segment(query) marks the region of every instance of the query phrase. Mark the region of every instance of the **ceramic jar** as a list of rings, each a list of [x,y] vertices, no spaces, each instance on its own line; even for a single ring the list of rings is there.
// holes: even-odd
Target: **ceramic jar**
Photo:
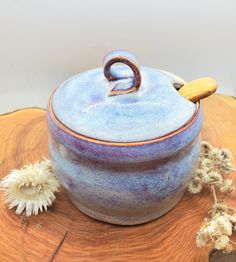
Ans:
[[[139,67],[135,57],[126,51],[117,50],[109,53],[104,59],[104,67],[95,69],[73,76],[56,89],[50,98],[47,111],[47,120],[50,133],[49,150],[55,172],[73,204],[82,212],[93,218],[114,224],[125,225],[132,225],[144,223],[160,217],[176,205],[183,195],[187,185],[192,176],[198,160],[200,148],[199,134],[202,126],[202,110],[199,102],[193,103],[181,96],[176,89],[176,83],[185,83],[179,77],[161,70],[145,67]]]

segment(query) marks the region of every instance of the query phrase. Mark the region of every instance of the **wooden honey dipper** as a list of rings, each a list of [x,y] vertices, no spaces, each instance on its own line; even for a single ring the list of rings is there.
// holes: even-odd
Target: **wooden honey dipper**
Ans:
[[[179,83],[175,83],[174,85],[178,90],[178,86],[179,84],[179,88],[178,92],[187,99],[193,102],[199,101],[200,100],[211,95],[215,92],[217,88],[217,84],[215,80],[209,77],[205,77],[203,78],[197,79],[186,83],[182,85]]]

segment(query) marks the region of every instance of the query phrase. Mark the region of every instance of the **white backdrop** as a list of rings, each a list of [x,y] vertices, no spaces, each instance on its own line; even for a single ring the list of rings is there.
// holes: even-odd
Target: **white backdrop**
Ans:
[[[236,0],[162,0],[98,0],[0,0],[0,112],[12,110],[16,108],[30,106],[46,106],[48,97],[52,90],[64,80],[75,73],[94,67],[101,66],[103,55],[110,50],[118,48],[127,49],[135,55],[141,64],[166,70],[181,76],[188,81],[203,76],[211,76],[219,82],[219,92],[236,96]]]

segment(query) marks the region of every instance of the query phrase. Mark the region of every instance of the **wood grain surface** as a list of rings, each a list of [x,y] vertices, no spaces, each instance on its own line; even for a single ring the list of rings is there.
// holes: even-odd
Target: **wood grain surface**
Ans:
[[[211,195],[207,190],[197,196],[186,193],[184,197],[176,207],[164,216],[152,222],[143,225],[127,227],[115,226],[94,220],[89,218],[76,209],[68,200],[62,188],[58,195],[55,204],[45,213],[27,218],[15,215],[14,210],[8,210],[1,200],[0,202],[0,261],[104,261],[175,261],[186,262],[193,261],[204,262],[209,261],[208,257],[211,248],[198,249],[195,244],[195,234],[212,203]],[[45,111],[37,108],[24,109],[0,116],[0,149],[1,177],[7,175],[12,168],[19,168],[23,165],[41,159],[42,155],[48,156],[47,144],[48,132],[45,119]],[[203,101],[205,113],[204,125],[202,132],[202,138],[210,142],[217,147],[226,147],[230,149],[236,159],[236,100],[231,97],[215,95]],[[236,205],[236,193],[227,198],[227,202]]]
[[[187,99],[193,102],[195,102],[207,97],[211,95],[215,92],[217,88],[217,84],[215,80],[211,78],[207,77],[203,77],[205,78],[200,78],[184,84],[178,91],[179,93]]]

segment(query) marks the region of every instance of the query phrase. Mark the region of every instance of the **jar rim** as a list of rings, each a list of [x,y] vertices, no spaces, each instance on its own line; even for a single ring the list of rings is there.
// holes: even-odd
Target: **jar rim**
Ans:
[[[120,146],[118,147],[126,146],[124,147],[131,146],[138,146],[150,144],[158,142],[161,142],[170,138],[180,133],[181,133],[194,123],[198,116],[200,112],[200,101],[196,101],[196,109],[194,113],[190,119],[184,125],[177,129],[173,131],[162,136],[146,140],[137,141],[125,142],[120,142],[104,140],[99,139],[92,137],[87,136],[77,132],[68,127],[58,119],[56,115],[54,114],[52,106],[52,99],[54,94],[57,89],[55,89],[53,93],[51,95],[49,99],[47,110],[48,113],[54,123],[65,132],[72,136],[76,137],[77,138],[91,143],[109,146]]]

